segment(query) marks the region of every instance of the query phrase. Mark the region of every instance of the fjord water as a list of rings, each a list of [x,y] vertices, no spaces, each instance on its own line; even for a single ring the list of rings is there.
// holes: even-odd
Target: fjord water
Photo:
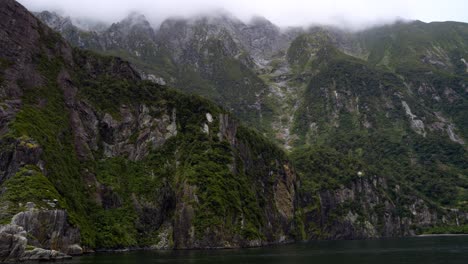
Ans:
[[[261,248],[228,250],[191,250],[169,251],[139,251],[119,253],[99,253],[76,258],[66,263],[75,264],[125,264],[136,263],[140,264],[159,263],[191,263],[195,264],[208,263],[225,263],[264,264],[291,264],[295,263],[302,264],[308,263],[321,264],[339,264],[343,263],[350,264],[388,264],[392,263],[413,264],[468,264],[468,236],[438,236],[436,237],[420,237],[397,239],[369,240],[361,241],[321,241]]]

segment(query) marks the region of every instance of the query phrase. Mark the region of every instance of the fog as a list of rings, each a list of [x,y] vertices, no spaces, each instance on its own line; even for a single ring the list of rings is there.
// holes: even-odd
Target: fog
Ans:
[[[243,0],[18,0],[31,11],[41,11],[45,10],[54,11],[73,18],[82,18],[102,21],[109,23],[119,21],[132,11],[143,13],[155,26],[165,19],[172,16],[187,17],[219,11],[227,12],[247,22],[254,15],[263,16],[281,27],[294,26],[306,26],[312,24],[320,24],[331,25],[353,29],[359,29],[378,24],[389,23],[398,19],[413,20],[421,20],[426,22],[437,21],[459,21],[468,22],[468,0],[388,0],[382,1],[374,0]]]

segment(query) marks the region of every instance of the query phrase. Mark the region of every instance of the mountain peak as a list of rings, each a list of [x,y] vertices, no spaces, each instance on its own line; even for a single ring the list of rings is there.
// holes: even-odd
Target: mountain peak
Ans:
[[[52,11],[41,11],[43,12],[33,14],[45,23],[50,27],[56,30],[59,30],[64,28],[73,26],[73,24],[70,17],[65,17],[60,15],[56,12]]]
[[[125,21],[129,21],[135,23],[143,23],[147,22],[146,16],[143,14],[136,11],[131,11],[124,20]]]
[[[134,11],[127,15],[127,17],[120,21],[119,24],[122,24],[130,28],[133,27],[137,26],[141,27],[151,27],[151,26],[146,17],[142,14],[138,12]]]
[[[262,16],[256,15],[252,17],[249,22],[250,25],[258,25],[258,26],[262,25],[266,25],[271,26],[271,25],[276,27],[271,21]]]
[[[117,23],[112,24],[110,28],[109,27],[110,32],[119,32],[125,36],[126,36],[133,32],[138,32],[152,36],[154,35],[154,31],[151,25],[143,14],[136,12],[131,12],[124,19]]]

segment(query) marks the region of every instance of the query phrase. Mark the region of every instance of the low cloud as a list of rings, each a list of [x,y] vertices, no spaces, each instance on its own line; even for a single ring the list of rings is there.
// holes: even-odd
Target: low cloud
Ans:
[[[280,26],[303,26],[313,24],[324,24],[356,29],[394,21],[398,19],[418,19],[426,22],[447,20],[468,22],[468,0],[447,0],[443,1],[417,0],[388,0],[384,1],[368,0],[327,0],[323,1],[311,0],[170,0],[39,0],[18,0],[32,11],[41,11],[46,10],[55,11],[76,18],[87,18],[95,20],[101,20],[109,23],[118,21],[132,11],[142,12],[155,25],[169,17],[176,16],[187,17],[203,13],[209,13],[218,10],[226,11],[247,22],[252,16],[257,15],[263,16]]]

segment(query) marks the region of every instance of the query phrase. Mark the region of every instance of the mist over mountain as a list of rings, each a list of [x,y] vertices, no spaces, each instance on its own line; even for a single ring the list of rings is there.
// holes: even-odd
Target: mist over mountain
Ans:
[[[419,20],[427,22],[438,21],[468,21],[464,10],[468,9],[466,1],[458,0],[438,1],[406,1],[402,0],[390,1],[377,1],[359,0],[347,1],[343,0],[323,1],[307,1],[299,0],[283,1],[277,0],[269,1],[265,0],[253,1],[242,0],[238,1],[221,0],[223,1],[205,0],[188,1],[184,0],[167,1],[133,0],[135,1],[122,0],[115,1],[107,0],[96,1],[88,0],[78,1],[66,0],[21,0],[20,2],[32,11],[41,11],[46,10],[58,12],[62,16],[112,23],[121,20],[131,12],[135,11],[144,14],[153,25],[158,26],[161,22],[170,17],[188,18],[199,15],[207,15],[219,12],[229,13],[247,23],[254,16],[262,16],[281,27],[319,25],[331,25],[354,30],[368,28],[373,26],[391,23],[397,20]]]

